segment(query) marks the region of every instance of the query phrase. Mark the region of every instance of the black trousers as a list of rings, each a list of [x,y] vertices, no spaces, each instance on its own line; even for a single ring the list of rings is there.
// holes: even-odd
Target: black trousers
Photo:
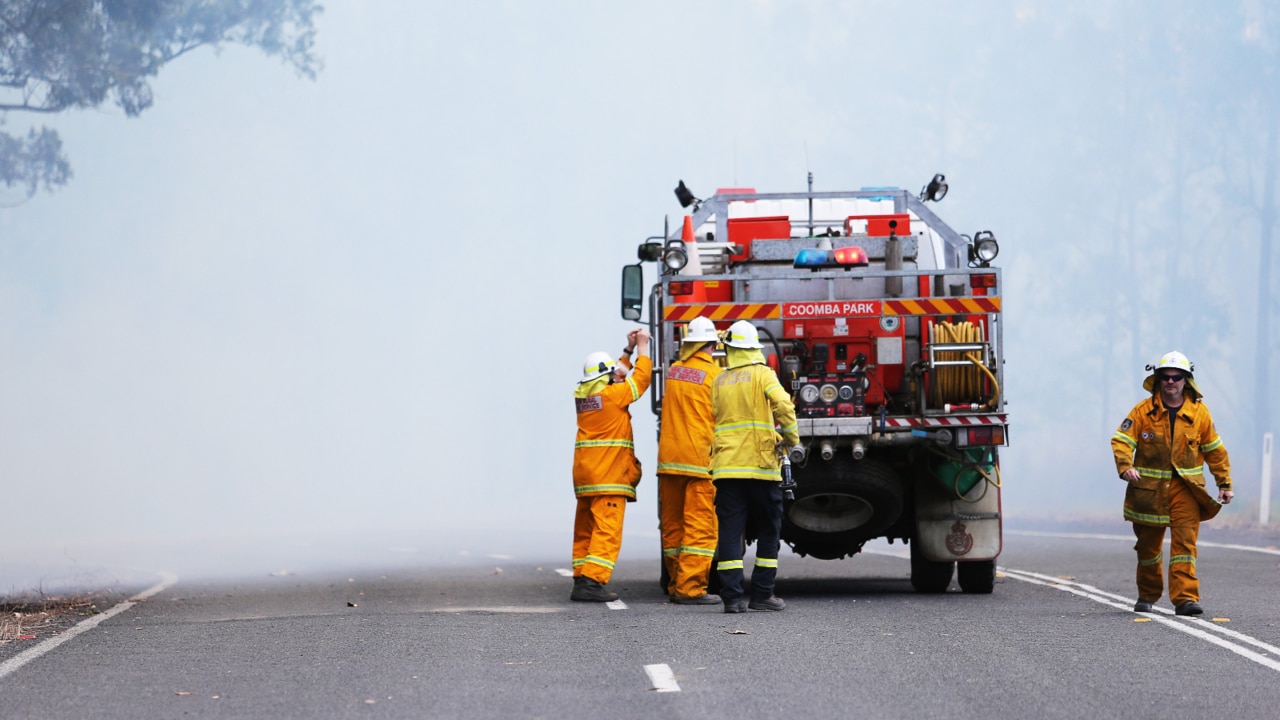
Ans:
[[[780,543],[780,530],[783,506],[780,482],[739,478],[717,478],[716,483],[716,512],[719,525],[718,558],[717,570],[721,581],[720,597],[727,602],[744,596],[743,579],[744,531],[750,521],[757,540],[755,565],[751,574],[752,596],[756,599],[766,599],[773,596]]]

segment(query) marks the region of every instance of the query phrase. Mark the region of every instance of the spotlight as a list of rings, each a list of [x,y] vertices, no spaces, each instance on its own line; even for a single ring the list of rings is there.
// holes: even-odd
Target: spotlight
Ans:
[[[992,231],[982,231],[975,234],[969,249],[969,262],[971,267],[987,267],[997,257],[999,250],[998,243]]]
[[[948,187],[944,175],[939,173],[935,175],[921,191],[919,197],[920,201],[930,201],[937,202],[942,200],[947,193]]]
[[[698,199],[687,187],[681,179],[674,191],[679,202],[683,208],[687,208],[693,205],[696,213],[697,208],[703,201]]]
[[[677,272],[684,268],[688,261],[688,257],[684,241],[676,240],[670,240],[666,246],[663,255],[663,262],[672,272]]]

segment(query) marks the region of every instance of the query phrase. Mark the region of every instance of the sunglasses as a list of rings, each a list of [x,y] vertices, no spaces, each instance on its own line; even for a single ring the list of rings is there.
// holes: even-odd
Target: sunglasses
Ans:
[[[1184,380],[1185,376],[1181,374],[1161,374],[1160,379],[1165,382],[1178,382]]]

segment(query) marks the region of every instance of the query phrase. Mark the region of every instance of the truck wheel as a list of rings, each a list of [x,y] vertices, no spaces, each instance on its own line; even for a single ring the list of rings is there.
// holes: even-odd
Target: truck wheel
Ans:
[[[856,461],[849,457],[839,456],[830,461],[812,460],[808,466],[796,469],[796,499],[785,511],[783,521],[783,537],[794,546],[809,548],[831,547],[830,552],[810,551],[817,558],[838,551],[833,558],[856,552],[864,540],[875,537],[899,519],[904,505],[903,488],[895,471],[885,463],[871,459]]]
[[[911,582],[914,589],[921,593],[942,593],[946,591],[950,583],[956,564],[950,561],[942,562],[931,561],[925,558],[919,548],[918,541],[909,541],[911,569]]]
[[[978,594],[989,594],[993,592],[995,579],[996,567],[995,559],[982,561],[957,562],[957,581],[963,593]]]

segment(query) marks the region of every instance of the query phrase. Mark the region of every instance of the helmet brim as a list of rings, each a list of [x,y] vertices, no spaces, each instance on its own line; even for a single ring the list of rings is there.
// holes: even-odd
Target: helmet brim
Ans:
[[[1203,397],[1203,395],[1195,381],[1193,374],[1184,372],[1186,379],[1186,388],[1193,394],[1196,399]],[[1157,382],[1156,373],[1154,372],[1146,377],[1143,383],[1143,388],[1148,392],[1154,393],[1157,392]]]

